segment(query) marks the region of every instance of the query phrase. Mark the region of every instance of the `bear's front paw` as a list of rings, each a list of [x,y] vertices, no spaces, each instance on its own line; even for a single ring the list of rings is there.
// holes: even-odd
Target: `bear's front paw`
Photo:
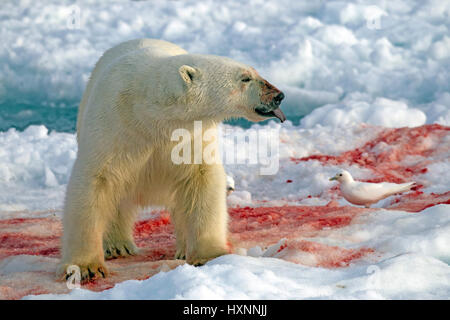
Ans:
[[[206,254],[192,254],[188,256],[186,260],[188,264],[194,265],[195,266],[199,266],[203,265],[210,260],[223,255],[228,254],[228,250],[224,249],[222,250],[217,250],[213,252],[209,252]]]
[[[175,259],[183,260],[187,259],[186,258],[185,250],[183,249],[177,249],[176,253],[175,254]]]
[[[112,259],[120,257],[125,257],[129,256],[136,255],[138,254],[139,250],[133,241],[120,241],[122,242],[109,243],[105,244],[104,253],[105,260],[106,259]]]
[[[195,258],[193,259],[187,259],[187,263],[194,266],[201,266],[205,264],[210,260],[214,259],[212,258]]]
[[[97,262],[98,263],[78,264],[64,264],[60,266],[57,271],[57,276],[62,280],[67,280],[76,273],[79,272],[79,278],[82,284],[99,278],[106,278],[109,274],[108,270],[104,264],[105,263]]]

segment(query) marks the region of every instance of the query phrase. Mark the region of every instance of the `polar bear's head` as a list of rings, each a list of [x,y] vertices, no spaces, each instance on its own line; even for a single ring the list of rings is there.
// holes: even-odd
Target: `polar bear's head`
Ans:
[[[188,120],[205,118],[221,120],[242,117],[254,122],[265,120],[272,117],[277,117],[282,123],[286,118],[279,107],[284,95],[281,91],[260,76],[255,69],[228,58],[208,55],[184,55],[175,57],[179,62],[178,66],[179,81],[181,81],[180,92],[186,108],[183,116]]]

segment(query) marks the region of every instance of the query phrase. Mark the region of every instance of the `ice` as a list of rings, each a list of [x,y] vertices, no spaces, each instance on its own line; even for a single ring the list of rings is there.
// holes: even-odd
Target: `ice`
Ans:
[[[358,101],[351,99],[345,100],[341,103],[337,104],[332,104],[316,109],[300,121],[303,127],[310,128],[318,124],[326,126],[339,127],[351,126],[357,123],[365,123],[387,127],[402,127],[406,126],[411,127],[419,126],[425,124],[427,118],[424,112],[418,109],[408,107],[404,102],[381,98],[377,98],[374,102],[364,100]]]
[[[441,60],[448,59],[450,56],[450,38],[447,36],[443,36],[445,37],[441,40],[436,42],[431,46],[430,51],[431,56],[437,60]]]
[[[7,1],[0,8],[2,45],[0,49],[0,257],[0,298],[63,299],[446,299],[450,297],[449,205],[450,137],[450,45],[449,28],[450,2],[446,1],[268,1],[117,1],[110,3],[86,0],[69,3],[52,0],[34,2],[25,0],[18,3]],[[260,165],[225,163],[226,172],[234,177],[237,189],[229,197],[231,239],[235,254],[218,257],[198,269],[173,259],[174,247],[173,229],[168,214],[156,208],[143,209],[134,236],[145,253],[137,257],[106,262],[115,273],[111,278],[69,292],[64,283],[55,281],[54,270],[59,259],[62,208],[67,184],[77,152],[75,129],[76,109],[94,64],[105,50],[123,41],[142,37],[163,39],[174,42],[191,52],[228,56],[251,65],[286,94],[282,107],[289,120],[281,125],[273,121],[245,129],[225,124],[225,150],[232,147],[232,133],[277,130],[279,138],[279,170],[273,175],[260,175]],[[349,170],[356,179],[365,181],[418,182],[419,188],[405,195],[389,197],[368,210],[349,205],[329,178],[341,169]],[[248,144],[247,154],[257,154],[257,146]],[[237,157],[245,161],[245,153]]]
[[[387,260],[370,268],[361,266],[348,269],[331,271],[319,268],[309,268],[285,262],[280,259],[243,257],[238,255],[228,255],[216,259],[201,268],[184,265],[166,273],[162,272],[145,281],[127,281],[117,285],[113,288],[99,293],[81,289],[74,290],[68,295],[50,295],[28,296],[27,299],[293,299],[423,299],[447,298],[449,293],[449,281],[450,273],[448,265],[438,260],[421,255],[408,254]]]
[[[31,126],[22,132],[11,129],[6,132],[0,132],[0,190],[0,210],[6,211],[19,210],[41,210],[61,208],[65,190],[76,155],[76,135],[63,133],[49,132],[45,126]]]
[[[360,298],[391,299],[409,298],[443,299],[449,294],[449,262],[450,221],[448,217],[450,205],[436,205],[416,213],[387,209],[375,210],[330,204],[317,207],[279,207],[235,208],[230,211],[230,223],[231,241],[238,246],[236,253],[241,256],[227,255],[213,260],[199,268],[185,265],[179,260],[167,260],[174,252],[173,230],[165,214],[158,214],[137,224],[135,238],[142,251],[139,256],[107,261],[108,267],[113,271],[110,278],[70,292],[63,282],[55,281],[54,276],[59,248],[58,239],[62,232],[60,219],[56,217],[0,220],[0,233],[5,235],[0,255],[0,296],[17,298],[31,294],[28,298],[48,299],[229,299],[285,298],[290,299]]]
[[[444,135],[442,142],[439,137],[446,130],[432,127],[419,127],[427,138],[416,137],[415,129],[395,129],[388,131],[382,127],[355,123],[346,127],[318,124],[311,127],[295,126],[289,123],[281,125],[271,121],[267,127],[256,125],[246,130],[225,125],[224,148],[234,148],[232,135],[239,131],[244,135],[268,128],[278,130],[280,142],[278,150],[279,168],[275,175],[260,175],[261,164],[237,163],[224,163],[227,172],[235,178],[236,190],[228,199],[230,206],[249,206],[269,204],[306,203],[324,203],[309,197],[331,200],[334,196],[328,192],[333,185],[327,178],[335,175],[340,168],[348,170],[358,179],[368,180],[384,178],[398,183],[410,181],[411,169],[416,170],[418,175],[415,179],[426,187],[425,191],[442,193],[448,191],[448,181],[444,178],[449,162],[448,135]],[[50,132],[43,126],[31,126],[23,132],[12,129],[0,133],[0,186],[3,191],[0,195],[0,211],[47,210],[62,210],[65,189],[77,152],[76,138],[74,134]],[[248,145],[248,154],[257,154],[256,146]],[[362,154],[357,153],[365,144],[369,148]],[[428,161],[423,155],[431,156],[431,150],[433,155]],[[314,111],[307,119],[316,117]],[[405,176],[400,178],[400,168]],[[378,161],[378,167],[374,165],[373,161]],[[324,162],[318,155],[323,155]]]
[[[449,91],[450,75],[448,65],[450,54],[449,22],[446,18],[450,9],[449,1],[398,1],[394,4],[383,1],[321,1],[317,3],[283,0],[273,3],[255,0],[245,2],[208,0],[201,3],[189,1],[116,2],[112,5],[94,1],[77,1],[75,5],[54,0],[46,0],[32,5],[28,0],[16,5],[8,1],[0,10],[2,21],[2,37],[5,45],[0,48],[0,105],[9,109],[11,104],[21,104],[25,123],[34,123],[36,116],[33,111],[41,108],[50,110],[42,120],[67,131],[67,124],[58,119],[58,123],[53,123],[51,117],[61,109],[73,115],[94,64],[105,50],[120,42],[139,37],[159,38],[174,42],[192,52],[223,55],[240,60],[253,66],[286,93],[285,107],[287,116],[296,119],[325,104],[341,104],[344,98],[351,106],[360,101],[345,98],[353,93],[362,92],[369,96],[366,101],[375,112],[377,105],[372,103],[378,98],[404,102],[414,113],[436,103],[441,95]],[[3,129],[12,120],[19,121],[16,114],[6,112],[0,120]],[[448,119],[431,117],[426,122],[443,121],[448,125]],[[46,112],[40,109],[39,118]],[[406,125],[415,125],[410,120]]]
[[[52,268],[54,263],[55,258],[41,257],[43,256],[21,255],[9,257],[0,262],[0,275],[5,277],[9,274],[25,272],[40,271],[46,271],[49,267]]]
[[[170,271],[165,270],[146,280],[140,281],[132,280],[117,284],[114,288],[100,292],[94,292],[87,290],[74,290],[66,295],[48,295],[28,296],[29,299],[238,299],[422,299],[446,299],[450,293],[450,270],[448,264],[450,253],[448,246],[450,239],[450,223],[448,217],[449,205],[439,205],[418,213],[380,210],[358,217],[355,222],[335,231],[329,231],[324,237],[317,236],[307,245],[304,240],[296,241],[282,239],[263,251],[258,245],[247,250],[247,255],[228,255],[217,258],[198,268],[187,265],[181,265]],[[326,242],[331,244],[350,247],[363,244],[376,250],[375,257],[352,262],[343,268],[319,268],[315,266],[323,259],[346,259],[351,249],[329,250]],[[305,251],[288,251],[303,245]],[[289,263],[281,259],[290,261],[300,259],[300,264]]]

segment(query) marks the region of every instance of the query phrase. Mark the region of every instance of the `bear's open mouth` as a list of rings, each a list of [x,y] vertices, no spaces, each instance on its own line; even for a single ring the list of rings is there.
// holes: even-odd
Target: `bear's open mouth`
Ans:
[[[266,112],[260,109],[256,108],[255,111],[258,115],[260,115],[264,117],[274,117],[278,118],[281,122],[284,122],[286,119],[286,117],[280,108],[279,107],[275,109],[268,112]]]

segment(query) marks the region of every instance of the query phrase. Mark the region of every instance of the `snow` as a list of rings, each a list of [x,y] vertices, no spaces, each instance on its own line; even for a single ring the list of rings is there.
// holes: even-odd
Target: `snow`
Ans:
[[[330,104],[314,110],[307,116],[301,120],[302,126],[309,128],[317,124],[334,127],[339,126],[346,127],[356,123],[365,123],[387,127],[401,127],[406,126],[413,127],[422,125],[426,123],[427,115],[422,111],[415,108],[409,108],[407,104],[401,101],[396,101],[384,98],[377,98],[372,102],[367,102],[363,100],[349,98],[338,104]]]
[[[413,178],[424,185],[424,196],[433,198],[430,192],[444,193],[443,201],[448,201],[448,179],[443,178],[448,170],[448,134],[442,136],[440,127],[429,127],[428,138],[413,143],[419,150],[413,160],[402,157],[403,144],[392,139],[391,135],[399,134],[404,140],[414,128],[403,131],[367,125],[356,125],[348,128],[325,126],[306,128],[272,123],[271,127],[280,127],[280,170],[276,176],[259,176],[257,167],[243,164],[225,166],[236,182],[236,191],[228,198],[229,206],[236,210],[232,215],[232,230],[237,254],[219,257],[197,268],[172,260],[154,260],[153,255],[144,254],[141,260],[120,260],[107,263],[121,277],[98,287],[68,290],[63,283],[55,281],[54,272],[58,259],[58,240],[61,233],[60,218],[64,189],[76,149],[74,134],[50,133],[43,127],[31,127],[22,133],[12,129],[0,135],[4,148],[2,167],[10,174],[2,176],[3,198],[10,202],[0,215],[8,229],[0,228],[3,237],[0,253],[0,296],[33,299],[447,299],[450,294],[450,246],[450,205],[442,204],[411,212],[394,209],[397,202],[408,207],[421,194],[389,198],[378,205],[376,209],[357,209],[350,206],[336,193],[328,179],[342,167],[348,168],[357,179],[372,179],[378,175],[369,166],[353,163],[347,153],[378,140],[381,135],[392,142],[388,145],[381,140],[367,151],[382,156],[386,148],[399,158],[390,159],[396,168],[426,161],[428,171]],[[349,163],[340,165],[314,160],[290,161],[322,153],[348,159]],[[296,209],[289,215],[277,217],[284,207],[267,207],[288,204],[298,206],[309,213],[297,213]],[[250,209],[239,209],[238,205],[266,209],[268,214],[241,216]],[[157,222],[159,213],[149,214],[147,210],[139,218]],[[150,239],[145,243],[167,248],[171,248],[165,242]],[[171,230],[151,231],[165,239]],[[429,157],[421,155],[422,150],[433,150]],[[23,224],[7,219],[24,218]],[[329,221],[324,226],[316,225],[317,221]],[[54,198],[56,204],[49,206],[47,200]],[[426,204],[437,203],[425,197]],[[333,227],[334,220],[344,224]],[[308,214],[316,216],[310,223]],[[8,240],[12,233],[19,235]],[[298,220],[301,214],[306,220]]]
[[[260,175],[261,169],[265,165],[248,163],[248,155],[259,153],[257,146],[249,143],[240,146],[240,151],[244,150],[233,163],[224,162],[226,170],[235,180],[236,190],[229,198],[229,205],[253,205],[259,201],[265,201],[269,204],[308,203],[325,203],[334,197],[325,192],[334,186],[327,178],[334,176],[340,168],[348,170],[358,179],[375,179],[380,173],[344,157],[342,162],[330,161],[325,165],[316,159],[297,161],[291,160],[305,158],[319,154],[334,156],[357,149],[375,139],[386,130],[382,127],[356,123],[347,127],[318,124],[310,128],[306,126],[294,126],[289,122],[282,125],[272,122],[265,126],[255,125],[248,130],[224,125],[222,129],[225,153],[229,153],[235,147],[233,138],[240,132],[243,136],[267,133],[268,128],[277,131],[280,142],[277,151],[271,160],[278,163],[278,171],[273,175]],[[0,133],[0,197],[0,210],[6,212],[23,211],[58,210],[62,208],[65,190],[77,151],[75,134],[50,132],[43,126],[31,126],[22,132],[12,129]],[[442,178],[448,168],[450,151],[446,146],[449,142],[449,137],[445,136],[441,142],[431,134],[428,139],[419,139],[403,142],[404,146],[413,142],[417,149],[414,158],[399,156],[406,169],[413,164],[428,162],[426,172],[416,178],[417,182],[425,185],[427,191],[442,193],[448,191],[448,181]],[[391,142],[377,141],[372,150],[375,154],[388,154],[397,148]],[[424,159],[420,152],[430,150],[442,144],[440,153],[436,153],[430,161]],[[306,119],[318,117],[313,111]],[[308,196],[321,197],[317,201],[307,198]],[[389,108],[384,116],[389,118]],[[294,183],[285,183],[290,179]]]
[[[440,205],[427,209],[421,213],[406,215],[400,212],[380,210],[371,213],[372,222],[369,228],[361,229],[361,225],[353,224],[324,239],[315,239],[325,241],[363,243],[383,252],[382,258],[375,262],[369,260],[352,264],[348,268],[330,269],[304,266],[273,258],[275,250],[268,254],[263,254],[260,248],[255,247],[247,251],[248,256],[228,255],[214,259],[201,268],[194,267],[184,264],[170,271],[163,271],[144,281],[132,280],[117,284],[114,288],[100,292],[78,289],[72,290],[68,295],[48,295],[28,296],[27,299],[293,299],[444,299],[448,298],[450,291],[450,270],[448,264],[450,257],[448,246],[450,239],[450,222],[448,218],[449,205]],[[340,240],[344,236],[349,238]]]
[[[450,193],[448,174],[450,170],[450,19],[450,1],[287,1],[268,2],[260,0],[238,1],[115,1],[111,3],[89,0],[73,2],[23,0],[19,2],[6,1],[0,9],[0,32],[3,44],[0,48],[0,272],[0,298],[61,299],[448,299],[450,295]],[[236,189],[228,198],[234,254],[219,257],[197,268],[172,259],[174,248],[173,230],[167,214],[156,208],[146,208],[140,214],[135,236],[144,253],[136,258],[109,260],[108,265],[116,274],[110,278],[70,291],[53,277],[58,262],[62,209],[66,187],[77,152],[74,130],[77,105],[94,64],[105,50],[123,41],[140,37],[159,38],[174,42],[192,52],[228,56],[250,65],[287,94],[281,107],[290,121],[281,124],[271,121],[246,128],[222,125],[224,152],[230,152],[235,134],[248,137],[254,134],[277,141],[272,160],[276,160],[276,174],[261,176],[261,165],[250,163],[249,155],[260,155],[259,145],[250,143],[241,145],[235,163],[225,163],[226,172],[235,180]],[[404,195],[390,197],[367,209],[352,206],[342,198],[335,183],[327,181],[341,169],[347,170],[358,180],[400,182],[416,181],[420,188]]]
[[[4,45],[0,47],[0,104],[5,107],[5,113],[0,115],[0,128],[5,129],[12,125],[36,124],[36,117],[60,130],[73,130],[73,120],[68,124],[60,114],[73,117],[92,68],[103,52],[114,45],[133,38],[159,38],[174,42],[192,52],[214,54],[231,57],[253,66],[286,93],[284,108],[287,116],[296,119],[325,104],[358,105],[361,101],[370,104],[363,109],[376,111],[378,98],[396,101],[403,108],[395,116],[405,116],[404,103],[420,118],[414,120],[412,115],[401,125],[416,125],[423,122],[449,124],[448,102],[445,109],[440,108],[440,97],[450,92],[450,39],[448,35],[450,3],[446,1],[347,1],[321,1],[314,3],[284,0],[272,4],[262,0],[240,1],[236,0],[224,1],[211,0],[203,1],[116,1],[112,4],[88,0],[77,1],[75,5],[69,1],[48,0],[37,3],[24,0],[18,4],[8,0],[0,9],[2,20],[1,33]],[[426,118],[416,110],[428,110],[433,109],[431,116]],[[12,104],[21,110],[20,114],[8,111]],[[366,114],[361,121],[383,121],[378,118],[368,119]],[[353,95],[359,93],[367,95],[363,100]]]
[[[31,126],[22,132],[12,129],[5,132],[0,132],[0,190],[0,211],[36,210],[60,208],[73,163],[76,157],[77,148],[75,135],[71,134],[53,132],[49,133],[46,127],[42,126]]]
[[[35,299],[293,299],[425,299],[448,298],[449,274],[448,265],[438,260],[416,254],[405,254],[369,268],[365,266],[344,270],[313,269],[271,258],[255,258],[230,255],[215,259],[202,268],[196,268],[185,264],[170,272],[161,272],[146,281],[126,281],[109,290],[98,293],[81,289],[75,289],[68,295],[44,295],[29,297]]]

